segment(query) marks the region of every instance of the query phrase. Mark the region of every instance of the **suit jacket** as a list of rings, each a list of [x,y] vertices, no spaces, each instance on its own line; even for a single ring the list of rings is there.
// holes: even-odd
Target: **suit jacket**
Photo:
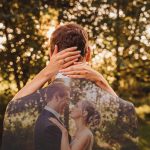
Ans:
[[[137,150],[136,142],[137,144],[137,119],[135,111],[134,106],[131,102],[126,101],[118,97],[112,95],[98,87],[92,82],[84,79],[57,78],[48,86],[20,99],[10,101],[7,107],[4,120],[4,124],[3,137],[2,144],[3,150],[20,150],[20,146],[22,150],[29,150],[40,149],[41,145],[48,146],[58,149],[60,146],[60,140],[61,136],[60,131],[56,127],[48,123],[46,118],[51,114],[42,111],[46,103],[47,98],[50,96],[51,86],[53,84],[60,82],[70,87],[71,91],[71,102],[75,103],[80,100],[84,100],[84,99],[96,102],[97,107],[101,114],[101,124],[97,131],[94,130],[94,134],[95,140],[94,149],[109,149],[118,150],[123,148],[125,150],[132,149]],[[57,146],[53,139],[53,135],[57,135],[55,140],[57,141]],[[68,120],[69,114],[64,116],[68,118],[65,120]],[[53,134],[46,134],[51,132]],[[34,139],[35,135],[36,135],[35,142]],[[43,137],[46,136],[47,138]]]
[[[59,128],[54,124],[47,119],[51,117],[52,117],[57,119],[59,121],[55,116],[55,115],[48,111],[44,109],[40,115],[39,116],[35,124],[34,134],[35,146],[35,150],[60,150],[61,142],[62,133],[61,132]]]

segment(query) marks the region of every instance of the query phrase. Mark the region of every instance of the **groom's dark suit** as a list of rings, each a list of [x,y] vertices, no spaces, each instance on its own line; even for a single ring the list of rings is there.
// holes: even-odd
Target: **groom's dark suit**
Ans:
[[[49,119],[51,117],[56,118],[58,120],[56,116],[52,113],[49,111],[44,109],[38,118],[35,125],[35,133],[34,131],[35,135],[34,134],[35,142],[35,149],[38,150],[60,150],[61,138],[62,134],[59,128],[47,119]]]

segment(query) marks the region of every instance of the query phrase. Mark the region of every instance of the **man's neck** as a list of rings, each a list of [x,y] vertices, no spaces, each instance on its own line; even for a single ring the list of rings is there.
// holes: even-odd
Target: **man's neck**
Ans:
[[[47,104],[45,107],[46,109],[57,115],[57,117],[60,117],[60,114],[56,107],[50,104]]]

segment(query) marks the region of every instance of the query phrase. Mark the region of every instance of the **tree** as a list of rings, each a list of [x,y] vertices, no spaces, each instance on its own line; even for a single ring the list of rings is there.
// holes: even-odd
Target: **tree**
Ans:
[[[146,83],[150,82],[148,75],[150,71],[146,69],[150,64],[150,55],[149,51],[150,45],[148,42],[150,35],[148,31],[150,14],[149,11],[150,4],[148,1],[138,0],[140,1],[132,0],[134,1],[113,0],[109,1],[101,0],[102,1],[94,0],[95,1],[89,0],[87,3],[87,0],[84,0],[80,2],[70,2],[70,7],[67,9],[61,9],[59,14],[60,22],[75,22],[84,26],[87,31],[88,29],[90,41],[93,48],[93,56],[92,63],[93,67],[98,70],[107,77],[110,83],[112,83],[115,90],[119,93],[125,98],[129,97],[130,94],[132,100],[139,94],[136,92],[128,93],[127,89],[132,88],[135,92],[138,88],[138,92],[142,88],[148,90],[143,90],[143,92],[149,91],[149,87]],[[122,94],[121,94],[123,89],[127,91]],[[130,82],[126,81],[130,80]]]
[[[45,39],[43,35],[39,34],[41,24],[39,19],[41,10],[40,9],[40,2],[38,1],[34,2],[30,1],[31,2],[6,1],[4,0],[1,4],[1,13],[0,19],[1,25],[0,34],[5,40],[3,44],[3,46],[0,51],[0,60],[1,70],[0,70],[2,78],[10,83],[14,80],[17,88],[18,90],[23,86],[25,85],[29,78],[31,76],[38,72],[45,65],[45,61],[43,57],[45,55],[46,51],[43,47],[44,39]]]

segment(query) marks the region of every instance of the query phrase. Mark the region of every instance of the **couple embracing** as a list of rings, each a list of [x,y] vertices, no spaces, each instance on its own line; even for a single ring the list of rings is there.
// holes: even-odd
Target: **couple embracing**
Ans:
[[[133,104],[127,103],[119,99],[119,98],[114,91],[109,85],[108,83],[100,73],[92,69],[87,63],[91,58],[91,54],[89,45],[88,40],[88,35],[86,31],[80,26],[74,23],[70,23],[59,27],[54,31],[50,39],[50,61],[48,65],[36,75],[32,81],[24,86],[15,96],[12,100],[18,99],[31,94],[42,88],[46,82],[53,81],[58,77],[63,78],[85,79],[90,81],[95,84],[98,88],[102,89],[111,95],[112,100],[120,104],[117,108],[112,111],[117,112],[119,118],[126,116],[122,114],[129,109],[131,116],[135,117]],[[48,93],[47,94],[46,104],[37,119],[34,126],[34,149],[37,150],[92,150],[93,145],[94,141],[94,137],[91,128],[95,128],[99,126],[101,122],[101,112],[92,101],[85,99],[80,100],[75,104],[71,110],[70,115],[74,121],[76,126],[76,131],[72,137],[69,134],[61,118],[64,113],[64,109],[69,105],[70,101],[70,88],[61,82],[57,82],[52,84]],[[106,102],[109,98],[111,104],[111,99],[106,96]],[[118,119],[118,123],[119,121],[122,119]]]

